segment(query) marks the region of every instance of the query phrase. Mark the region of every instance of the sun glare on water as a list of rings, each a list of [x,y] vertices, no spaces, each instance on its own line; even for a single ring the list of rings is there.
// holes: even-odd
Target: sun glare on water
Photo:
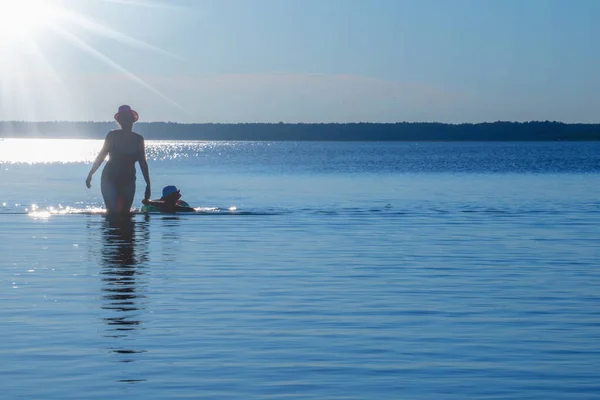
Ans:
[[[18,164],[23,163],[27,164],[46,163],[77,163],[84,162],[88,163],[94,160],[95,157],[102,146],[102,141],[98,140],[54,139],[5,139],[0,144],[0,165],[6,171],[10,171],[10,164]]]

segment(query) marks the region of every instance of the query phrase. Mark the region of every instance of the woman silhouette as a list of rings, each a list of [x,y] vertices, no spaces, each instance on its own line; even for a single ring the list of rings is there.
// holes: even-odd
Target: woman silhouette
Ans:
[[[90,188],[93,175],[109,154],[109,159],[103,170],[101,178],[101,190],[108,214],[126,214],[130,213],[135,193],[136,169],[134,164],[138,161],[146,183],[144,200],[148,200],[151,194],[151,190],[148,166],[146,160],[144,140],[142,136],[132,131],[133,125],[138,119],[139,115],[127,105],[121,105],[114,117],[122,129],[109,131],[102,148],[95,160],[86,180],[86,186]]]

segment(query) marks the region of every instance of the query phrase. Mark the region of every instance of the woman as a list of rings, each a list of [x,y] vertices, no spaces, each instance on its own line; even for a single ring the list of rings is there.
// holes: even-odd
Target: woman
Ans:
[[[101,189],[108,214],[125,214],[130,213],[135,193],[135,185],[136,175],[135,162],[139,162],[146,184],[144,201],[150,199],[151,194],[149,172],[145,152],[144,137],[132,131],[133,125],[138,119],[139,115],[127,105],[121,105],[114,117],[122,129],[109,132],[105,140],[104,144],[91,169],[86,180],[86,186],[90,189],[92,176],[104,161],[108,154],[109,160],[103,170],[101,178]]]

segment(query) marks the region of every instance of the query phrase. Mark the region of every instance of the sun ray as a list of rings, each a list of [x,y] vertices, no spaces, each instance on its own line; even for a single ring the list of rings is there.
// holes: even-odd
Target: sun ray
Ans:
[[[107,26],[91,19],[82,14],[66,11],[63,15],[65,21],[78,26],[90,32],[95,33],[103,37],[134,47],[154,52],[181,60],[184,60],[179,56],[140,40],[131,37]]]
[[[29,79],[26,79],[27,71],[28,67],[30,67],[29,63],[25,63],[23,57],[13,57],[7,56],[4,51],[2,55],[3,61],[2,73],[0,74],[2,87],[3,110],[7,108],[13,113],[17,112],[23,119],[30,114],[33,107],[28,95],[29,89]],[[23,51],[23,46],[20,51]]]
[[[80,49],[121,73],[128,78],[182,110],[187,112],[185,108],[167,96],[135,74],[119,64],[103,53],[88,44],[75,35],[59,27],[55,27],[54,30],[67,40]]]
[[[37,69],[45,75],[49,76],[56,82],[63,82],[63,80],[50,62],[48,58],[39,45],[35,40],[28,40],[25,42],[30,55],[31,55],[34,60],[32,64]]]
[[[173,9],[181,9],[183,6],[178,6],[161,2],[144,0],[103,0],[104,2],[109,3],[121,4],[126,5],[146,7],[150,8]]]
[[[3,60],[0,66],[0,119],[4,119],[3,114],[15,115],[22,119],[36,119],[37,111],[43,109],[46,115],[53,115],[49,111],[59,106],[59,99],[40,108],[45,95],[58,99],[57,92],[66,92],[60,72],[53,67],[52,54],[46,54],[39,42],[43,34],[53,32],[65,42],[106,65],[131,81],[149,91],[163,100],[186,112],[185,108],[137,75],[131,69],[121,65],[104,52],[88,43],[78,32],[84,32],[135,48],[172,58],[183,60],[179,56],[159,47],[127,35],[107,25],[80,11],[74,11],[66,7],[67,0],[18,0],[10,1],[0,0],[0,56]],[[181,8],[160,0],[87,0],[91,2],[120,4],[134,7],[169,8]],[[69,110],[68,104],[64,104],[64,109]]]
[[[19,117],[19,119],[28,120],[35,119],[39,116],[40,102],[46,95],[56,99],[59,93],[65,96],[65,91],[60,89],[64,87],[64,81],[54,67],[43,50],[34,38],[28,36],[24,36],[19,39],[19,45],[17,49],[10,48],[3,46],[0,55],[3,61],[0,71],[0,79],[2,104],[0,110]],[[43,107],[45,114],[52,115],[52,111],[58,111],[62,102],[50,101],[44,103]]]

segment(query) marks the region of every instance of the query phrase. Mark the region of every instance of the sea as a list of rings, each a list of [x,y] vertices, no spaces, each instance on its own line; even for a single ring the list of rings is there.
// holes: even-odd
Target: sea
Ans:
[[[4,139],[0,145],[0,399],[429,399],[600,399],[600,142],[275,142],[147,141],[153,198],[158,198],[164,185],[176,185],[196,212],[167,215],[139,213],[145,185],[138,168],[135,214],[119,221],[104,215],[98,170],[87,190],[85,180],[102,140]]]

